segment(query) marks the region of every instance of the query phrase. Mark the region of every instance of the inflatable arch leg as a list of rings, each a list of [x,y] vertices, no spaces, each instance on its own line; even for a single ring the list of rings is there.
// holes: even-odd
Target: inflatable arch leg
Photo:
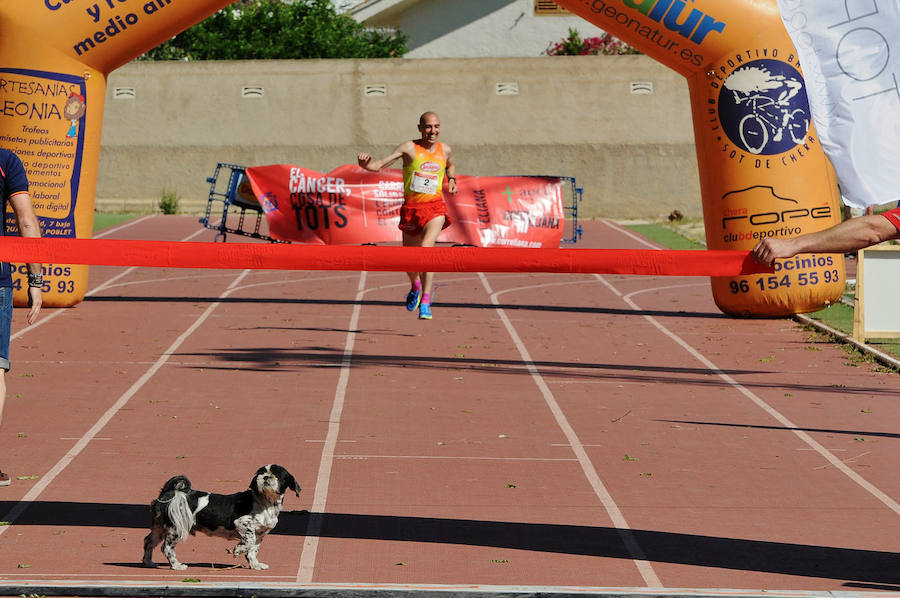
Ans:
[[[813,129],[798,57],[779,16],[776,0],[722,2],[713,0],[555,0],[560,4],[688,78],[708,249],[750,250],[760,239],[769,236],[789,237],[823,229],[840,222],[839,196],[835,176]],[[812,311],[839,300],[845,287],[843,255],[803,255],[776,264],[776,274],[711,279],[715,303],[727,314],[747,316],[777,316]]]
[[[24,163],[29,178],[31,197],[45,237],[90,238],[92,230],[101,130],[106,89],[106,76],[113,70],[231,2],[225,0],[38,0],[27,2],[0,2],[0,145],[16,152]],[[44,306],[71,306],[82,300],[86,290],[88,267],[45,263]],[[27,304],[24,268],[14,276],[16,306]]]

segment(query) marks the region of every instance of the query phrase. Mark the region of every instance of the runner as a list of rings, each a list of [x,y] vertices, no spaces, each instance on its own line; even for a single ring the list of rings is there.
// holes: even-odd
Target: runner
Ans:
[[[426,112],[420,116],[418,127],[420,139],[403,142],[390,155],[374,162],[370,154],[358,153],[358,165],[367,170],[377,172],[402,157],[403,161],[404,193],[404,204],[401,208],[399,228],[402,232],[404,246],[423,247],[434,247],[440,231],[450,225],[443,196],[443,181],[446,175],[450,194],[457,194],[455,166],[452,160],[450,146],[439,142],[440,120],[435,112]],[[406,298],[407,311],[419,310],[419,319],[432,320],[432,308],[434,272],[407,272],[412,287]]]

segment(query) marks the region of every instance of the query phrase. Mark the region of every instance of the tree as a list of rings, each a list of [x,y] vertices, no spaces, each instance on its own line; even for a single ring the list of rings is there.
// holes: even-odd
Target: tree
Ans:
[[[347,15],[339,14],[330,0],[240,0],[220,10],[210,17],[141,56],[138,60],[233,60],[256,59],[353,58],[376,58],[399,57],[407,52],[407,36],[400,31],[367,29]]]

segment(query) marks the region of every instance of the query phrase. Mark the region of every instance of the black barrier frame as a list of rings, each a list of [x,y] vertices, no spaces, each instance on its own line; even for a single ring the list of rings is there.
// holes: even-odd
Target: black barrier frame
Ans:
[[[218,231],[214,241],[226,242],[228,234],[248,237],[274,243],[291,243],[291,241],[278,240],[261,231],[262,224],[265,220],[264,212],[259,202],[254,199],[249,199],[240,193],[239,189],[244,178],[246,167],[234,164],[221,162],[216,165],[213,175],[207,178],[210,188],[205,215],[198,220],[204,227]],[[561,244],[575,244],[581,239],[583,231],[578,218],[580,205],[583,199],[583,188],[578,187],[574,177],[544,175],[515,175],[534,178],[555,178],[566,182],[571,189],[571,197],[569,205],[564,205],[564,213],[569,217],[564,219],[564,225],[568,228],[571,224],[571,235],[562,239]]]

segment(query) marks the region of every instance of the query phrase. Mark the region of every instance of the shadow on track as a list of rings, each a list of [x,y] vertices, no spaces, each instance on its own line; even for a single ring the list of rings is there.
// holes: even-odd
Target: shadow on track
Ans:
[[[716,375],[720,373],[735,377],[742,386],[751,389],[787,389],[845,396],[855,394],[894,396],[895,390],[876,386],[856,387],[794,383],[781,380],[772,383],[740,380],[739,376],[774,374],[770,371],[753,369],[733,369],[713,370],[702,367],[655,366],[643,364],[626,364],[539,360],[531,363],[548,379],[591,380],[611,380],[638,383],[661,383],[716,388],[731,388],[730,384]],[[238,369],[293,374],[305,368],[335,368],[344,366],[347,362],[342,352],[332,347],[311,346],[289,350],[279,347],[251,347],[214,351],[172,354],[178,358],[199,358],[202,362],[195,365],[186,361],[179,366],[213,371],[217,369],[232,371]],[[524,361],[511,359],[487,359],[456,357],[425,357],[414,355],[386,355],[355,353],[350,361],[354,368],[390,367],[402,363],[405,368],[425,370],[454,368],[463,371],[482,371],[494,374],[531,375]],[[371,334],[366,330],[356,330],[356,334]],[[381,330],[372,334],[384,334]],[[210,365],[218,361],[222,365]]]
[[[321,518],[320,537],[350,539],[382,540],[480,546],[611,558],[632,559],[623,543],[620,530],[614,528],[456,519],[284,511],[273,534],[305,536],[311,516]],[[900,585],[900,555],[890,552],[729,538],[647,530],[630,530],[650,562],[668,563],[848,581],[854,587],[884,587]],[[78,526],[121,528],[146,528],[149,524],[148,506],[143,505],[36,501],[13,524],[69,527]],[[6,513],[17,504],[11,501],[0,501],[0,512]]]
[[[251,297],[200,297],[150,296],[91,296],[84,298],[83,302],[138,303],[186,303],[259,304],[263,305],[268,304],[342,306],[362,305],[368,307],[397,307],[402,304],[397,301],[383,301],[373,300],[361,301],[342,299],[263,298]],[[732,319],[732,317],[719,312],[705,312],[654,310],[636,310],[620,308],[609,308],[574,306],[533,305],[521,304],[457,303],[441,301],[441,308],[486,310],[501,309],[512,311],[563,312],[568,313],[602,315],[643,316],[715,319]]]

